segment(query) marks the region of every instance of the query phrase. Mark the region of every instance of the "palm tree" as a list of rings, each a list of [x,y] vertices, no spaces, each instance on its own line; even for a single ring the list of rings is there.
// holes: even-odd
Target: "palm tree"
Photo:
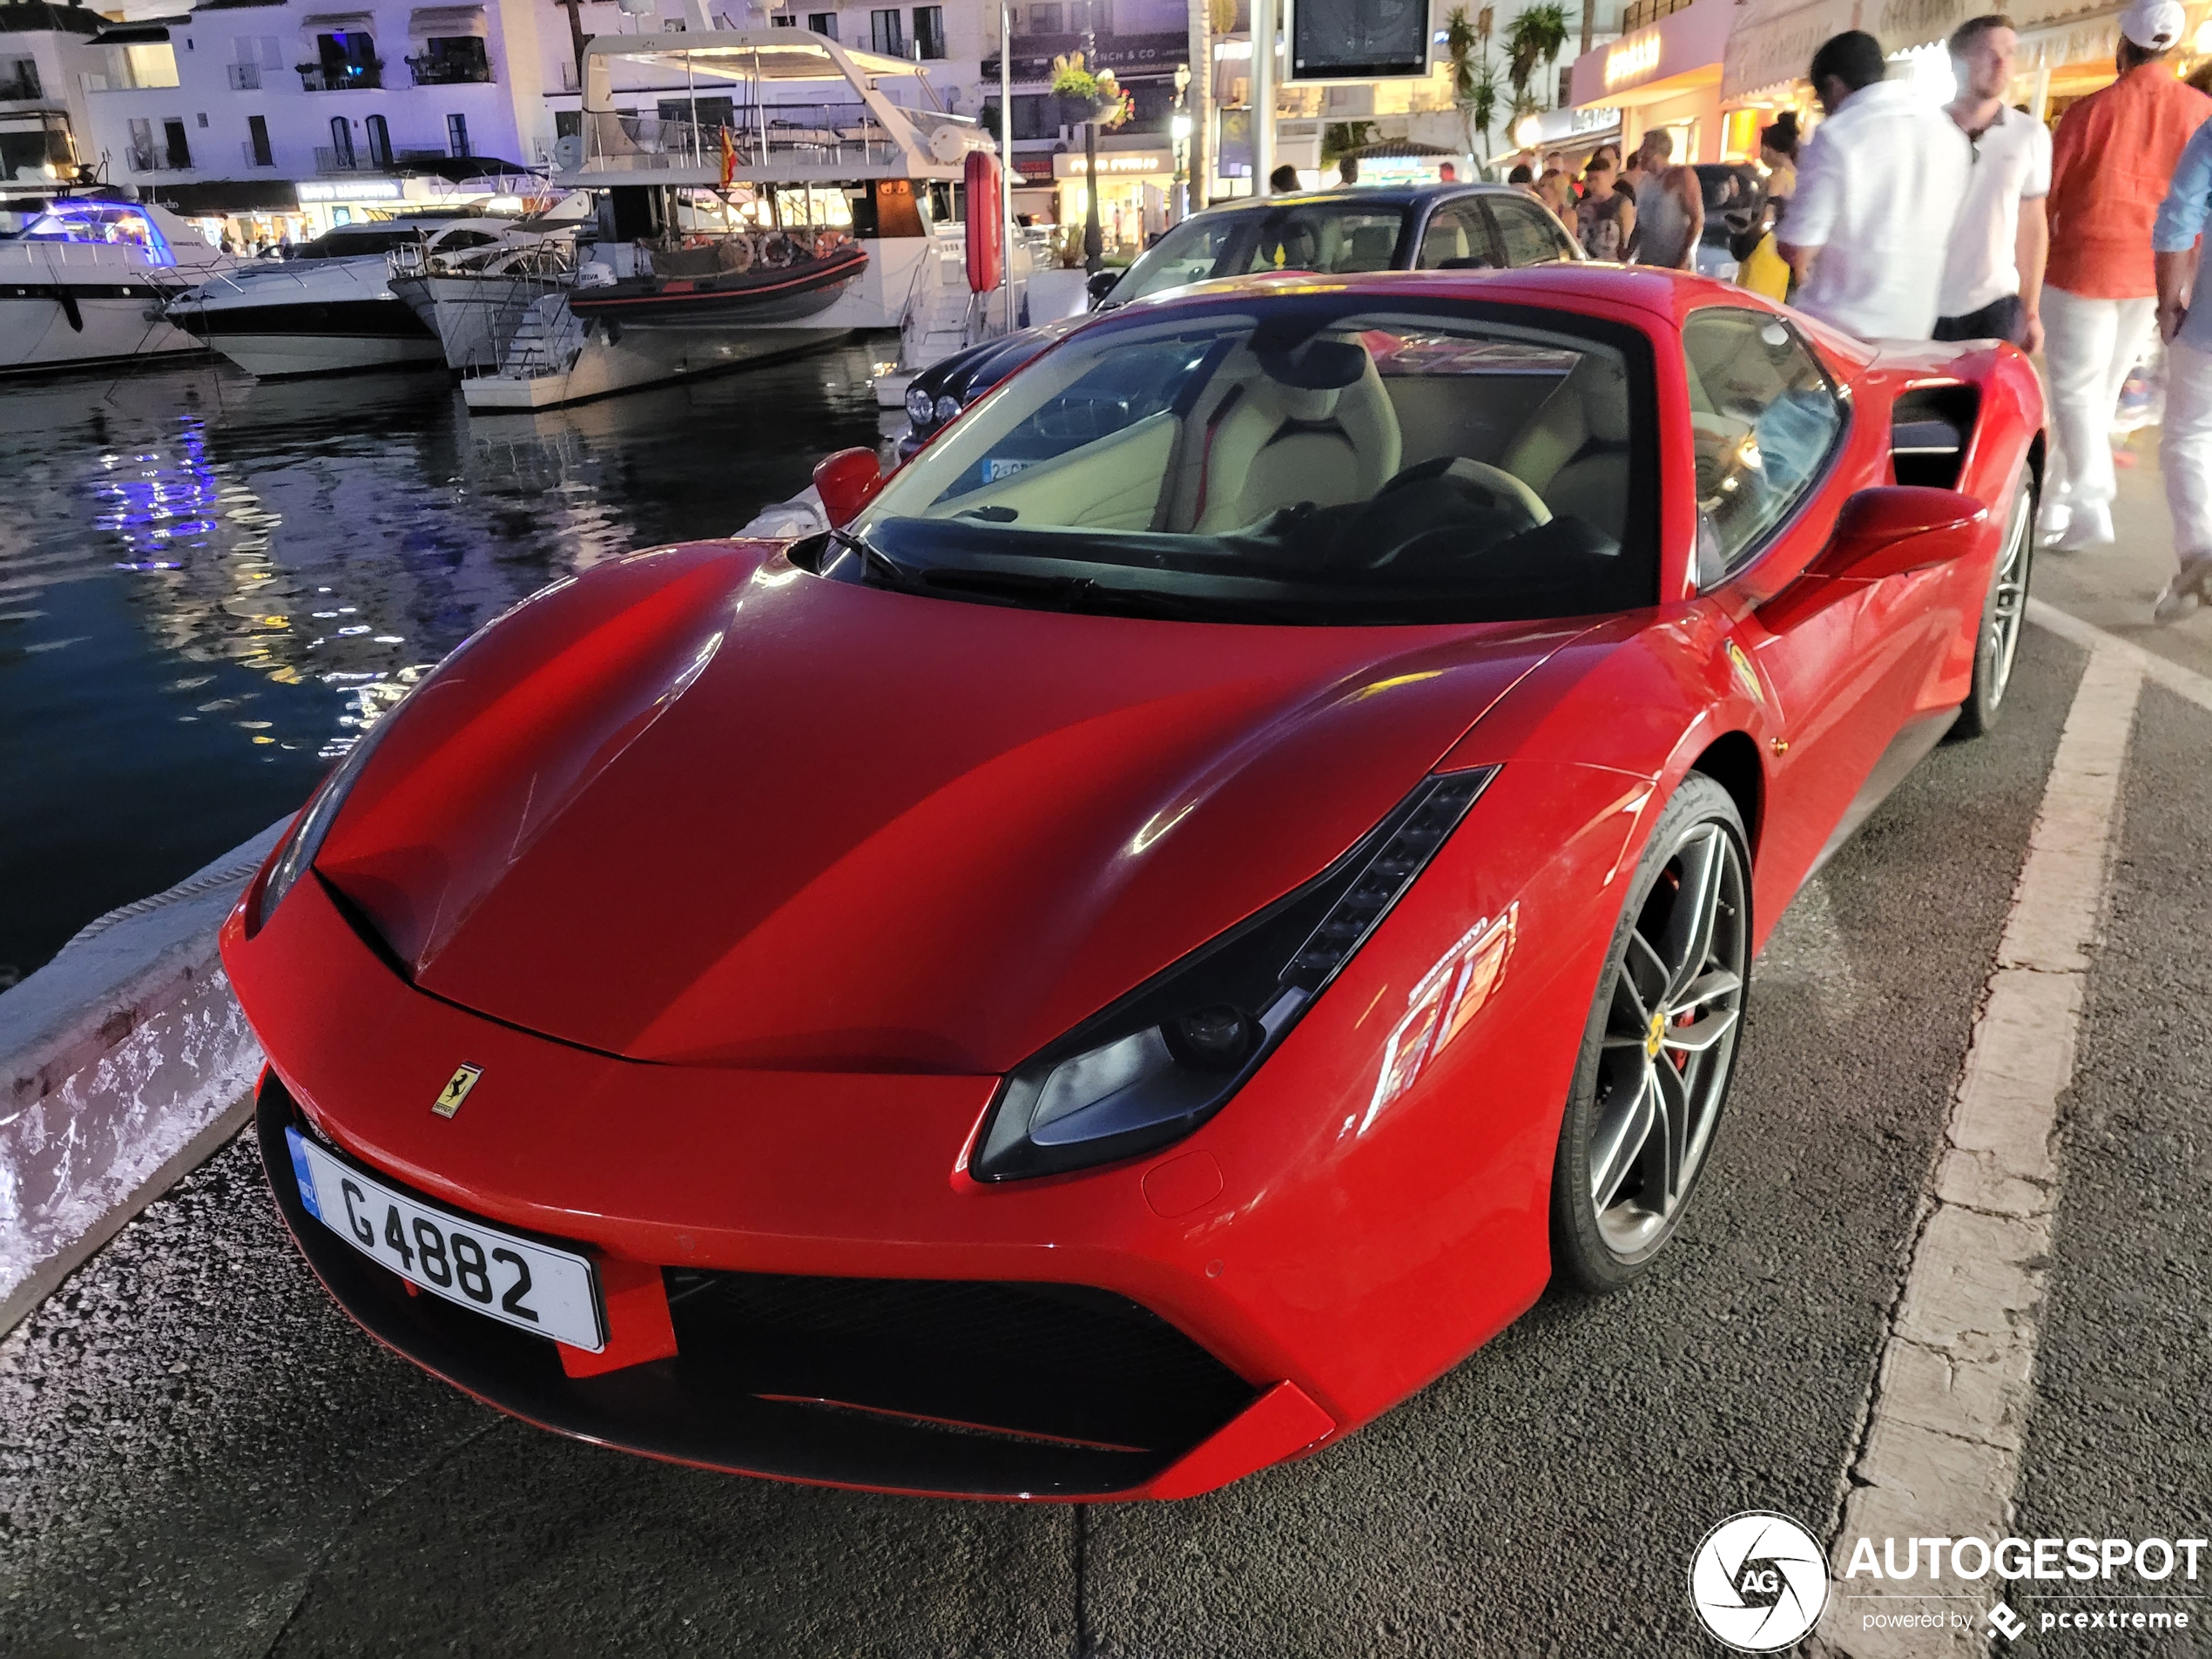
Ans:
[[[1521,11],[1507,26],[1506,38],[1509,80],[1518,98],[1525,97],[1540,62],[1548,69],[1554,64],[1567,39],[1568,24],[1561,0],[1541,0]]]
[[[1474,156],[1474,135],[1480,131],[1487,156],[1489,130],[1494,119],[1498,97],[1498,80],[1495,69],[1483,51],[1484,38],[1464,5],[1455,6],[1447,17],[1447,42],[1454,104],[1461,114],[1467,154]]]

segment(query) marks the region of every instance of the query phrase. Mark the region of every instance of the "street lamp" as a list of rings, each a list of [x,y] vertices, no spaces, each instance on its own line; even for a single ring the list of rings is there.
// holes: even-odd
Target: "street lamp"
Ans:
[[[1542,136],[1542,125],[1537,114],[1531,113],[1523,117],[1512,129],[1511,136],[1517,147],[1533,150],[1541,143]]]

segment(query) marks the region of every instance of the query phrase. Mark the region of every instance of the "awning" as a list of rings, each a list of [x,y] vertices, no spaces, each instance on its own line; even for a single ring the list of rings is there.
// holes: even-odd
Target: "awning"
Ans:
[[[1805,78],[1814,51],[1829,38],[1855,28],[1871,32],[1890,55],[1945,42],[1963,22],[1988,12],[1987,0],[1745,0],[1744,15],[1730,36],[1724,60],[1722,95],[1724,101]],[[2111,0],[2022,0],[2004,9],[2020,34],[2019,67],[2023,70],[2074,61],[2109,51],[2122,6]]]
[[[218,181],[148,187],[145,195],[185,217],[250,212],[296,212],[299,205],[295,186],[287,180]]]
[[[1816,50],[1829,38],[1859,26],[1860,0],[1748,0],[1743,16],[1730,36],[1724,54],[1721,95],[1723,101],[1804,79]],[[1868,10],[1879,10],[1884,4],[1913,3],[1913,0],[1865,0]],[[1934,0],[1930,10],[1939,10],[1958,0]]]
[[[1345,152],[1358,159],[1377,159],[1448,158],[1462,153],[1440,146],[1408,138],[1385,138],[1359,146]]]
[[[471,37],[488,38],[488,25],[485,10],[481,4],[418,8],[410,14],[408,28],[409,42],[421,42],[434,38],[457,38]]]
[[[165,43],[171,39],[170,28],[155,23],[117,25],[105,28],[88,43],[94,45],[116,45]]]
[[[309,15],[300,19],[299,27],[302,37],[311,39],[318,35],[357,32],[373,35],[374,29],[374,14],[366,10]]]

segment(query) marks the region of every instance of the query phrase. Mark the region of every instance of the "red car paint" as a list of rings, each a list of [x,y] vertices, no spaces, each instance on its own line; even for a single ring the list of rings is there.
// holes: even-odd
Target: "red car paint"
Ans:
[[[1853,405],[1844,451],[1793,521],[1745,570],[1699,595],[1681,322],[1703,306],[1771,307],[1741,290],[1674,274],[1574,266],[1505,273],[1261,280],[1247,286],[1519,302],[1626,321],[1650,336],[1658,374],[1662,603],[1642,612],[1560,623],[1341,629],[1174,623],[968,604],[820,581],[765,543],[705,542],[634,556],[558,585],[515,611],[412,698],[347,799],[314,868],[252,933],[259,884],[224,929],[224,961],[278,1079],[332,1144],[441,1204],[578,1244],[601,1258],[611,1335],[607,1354],[562,1353],[573,1378],[664,1364],[673,1343],[659,1270],[1093,1285],[1150,1308],[1251,1386],[1251,1405],[1125,1496],[1187,1496],[1345,1434],[1430,1380],[1525,1311],[1548,1281],[1547,1199],[1561,1109],[1628,873],[1669,793],[1702,758],[1738,792],[1753,840],[1756,928],[1762,942],[1898,730],[1964,698],[2003,519],[2043,420],[2034,373],[2012,347],[1873,349],[1803,322]],[[1331,864],[1428,772],[1501,766],[1455,834],[1250,1082],[1186,1141],[1080,1173],[985,1184],[965,1164],[1000,1074],[1123,993]],[[1982,410],[1959,489],[1993,506],[1920,568],[1870,581],[1809,572],[1855,491],[1892,482],[1888,408],[1901,390],[1940,381],[1979,387]],[[450,1122],[428,1107],[461,1062],[483,1078]]]

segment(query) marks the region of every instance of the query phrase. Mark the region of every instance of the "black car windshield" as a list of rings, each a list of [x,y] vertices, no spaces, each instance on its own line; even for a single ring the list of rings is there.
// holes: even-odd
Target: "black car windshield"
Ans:
[[[1396,203],[1334,199],[1287,202],[1269,208],[1218,211],[1196,215],[1173,228],[1136,261],[1107,298],[1117,305],[1201,280],[1282,269],[1333,274],[1383,271],[1391,267],[1409,209]]]
[[[836,577],[989,602],[1227,621],[1405,624],[1585,616],[1653,604],[1656,593],[1649,347],[1628,327],[1520,307],[1340,294],[1251,298],[1085,327],[1008,381],[890,479],[865,513],[801,562]]]

